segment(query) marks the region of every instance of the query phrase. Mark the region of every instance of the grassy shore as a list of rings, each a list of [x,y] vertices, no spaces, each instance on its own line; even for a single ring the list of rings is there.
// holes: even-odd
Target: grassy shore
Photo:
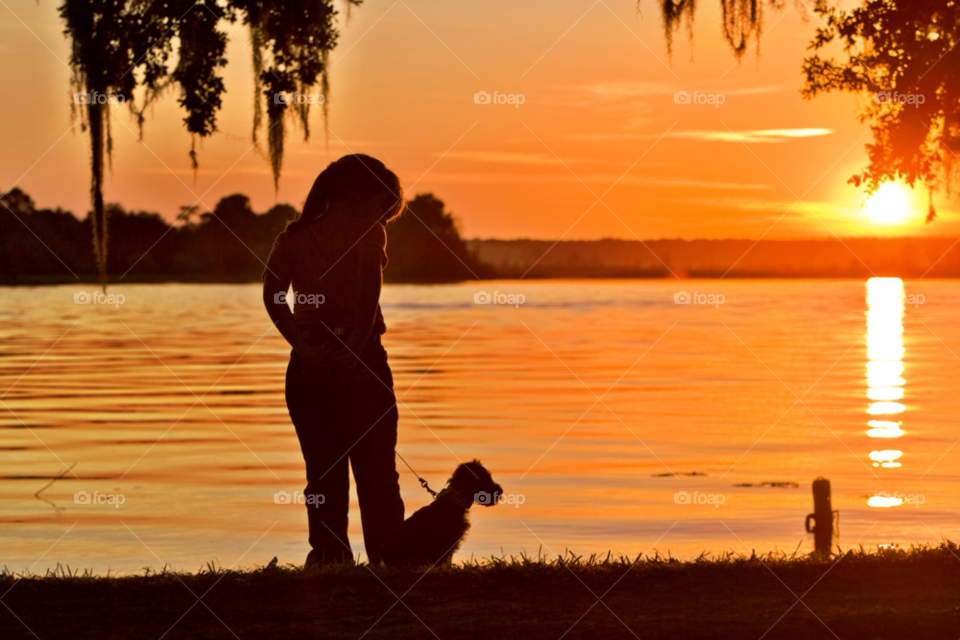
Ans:
[[[878,553],[853,550],[827,559],[783,554],[747,557],[735,554],[681,563],[658,555],[641,559],[569,556],[563,559],[502,558],[451,567],[413,570],[344,566],[305,571],[297,567],[269,566],[246,571],[227,571],[211,565],[195,574],[166,572],[124,577],[91,576],[61,568],[45,576],[23,576],[6,571],[0,577],[0,636],[7,638],[372,638],[634,638],[652,639],[725,638],[957,639],[960,632],[960,551],[952,544]]]

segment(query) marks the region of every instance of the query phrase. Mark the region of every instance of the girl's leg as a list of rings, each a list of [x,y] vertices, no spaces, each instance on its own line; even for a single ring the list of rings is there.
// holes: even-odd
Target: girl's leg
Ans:
[[[380,562],[380,549],[388,536],[404,519],[404,507],[400,492],[395,453],[397,438],[398,415],[394,393],[392,376],[386,360],[386,353],[378,342],[368,346],[364,359],[377,377],[367,371],[361,382],[352,385],[351,395],[357,409],[356,418],[352,423],[357,444],[351,449],[350,457],[357,488],[366,553],[372,564]]]
[[[347,531],[348,526],[349,492],[348,445],[344,443],[343,432],[347,422],[342,410],[342,401],[331,378],[310,366],[296,354],[292,354],[286,380],[286,398],[289,412],[298,436],[306,467],[307,485],[304,491],[309,525],[309,540],[312,550],[307,560],[307,565],[349,561],[352,557]]]

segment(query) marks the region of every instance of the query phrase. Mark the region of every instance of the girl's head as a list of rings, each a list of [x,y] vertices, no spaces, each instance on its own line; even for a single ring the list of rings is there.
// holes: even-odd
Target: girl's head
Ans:
[[[399,178],[379,160],[364,154],[351,154],[334,161],[317,177],[304,205],[301,215],[291,224],[291,228],[305,226],[333,209],[340,215],[366,218],[385,223],[401,214],[404,208],[403,191]]]

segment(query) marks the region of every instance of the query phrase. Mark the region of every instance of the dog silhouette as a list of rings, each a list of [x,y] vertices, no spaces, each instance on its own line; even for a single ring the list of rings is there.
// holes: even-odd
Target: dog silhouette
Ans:
[[[451,564],[453,556],[460,547],[470,527],[468,516],[469,509],[474,503],[484,506],[494,506],[504,491],[478,459],[458,467],[444,488],[432,503],[418,510],[394,530],[381,549],[381,559],[388,565],[424,565]]]

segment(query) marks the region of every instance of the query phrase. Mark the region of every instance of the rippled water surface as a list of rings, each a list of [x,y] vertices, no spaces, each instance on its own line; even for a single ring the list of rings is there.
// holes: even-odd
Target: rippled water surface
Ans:
[[[481,458],[513,502],[471,510],[474,526],[458,557],[545,552],[665,552],[686,558],[705,551],[811,548],[802,520],[812,510],[811,481],[822,474],[833,482],[833,508],[840,511],[839,545],[901,543],[957,538],[960,447],[957,421],[960,283],[876,279],[867,281],[683,281],[694,304],[675,304],[675,281],[485,282],[489,294],[523,294],[523,305],[474,304],[477,284],[385,287],[386,337],[400,405],[400,453],[438,490],[460,461]],[[303,491],[303,463],[282,395],[288,348],[262,310],[258,285],[173,285],[113,286],[123,305],[74,304],[78,287],[0,288],[0,566],[41,571],[58,563],[105,573],[163,566],[194,570],[211,559],[226,567],[303,561],[307,551],[305,507],[275,503],[275,493]],[[398,462],[408,514],[429,502],[415,477]],[[354,494],[350,533],[355,552],[363,552]],[[93,498],[122,494],[122,504],[97,504]],[[90,493],[92,504],[76,504],[80,492]]]

